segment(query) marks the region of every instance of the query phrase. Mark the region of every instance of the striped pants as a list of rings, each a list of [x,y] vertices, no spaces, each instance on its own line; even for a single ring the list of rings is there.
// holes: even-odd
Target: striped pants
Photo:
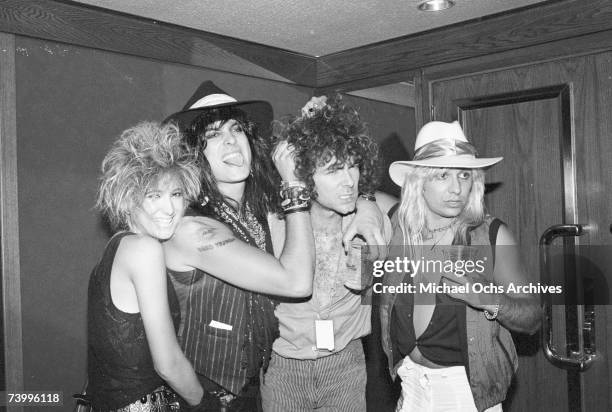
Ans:
[[[357,339],[349,343],[345,349],[333,354],[313,360],[307,360],[284,358],[274,353],[261,387],[262,401],[264,412],[303,412],[316,410],[323,412],[362,412],[366,411],[365,391],[366,387],[366,374],[364,353],[361,341]]]

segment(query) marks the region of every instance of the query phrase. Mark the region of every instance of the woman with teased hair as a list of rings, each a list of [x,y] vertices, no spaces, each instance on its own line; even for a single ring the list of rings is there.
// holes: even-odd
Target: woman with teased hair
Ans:
[[[120,230],[110,240],[101,259],[92,272],[89,283],[88,303],[88,394],[95,411],[126,411],[178,410],[174,394],[164,385],[167,384],[191,405],[199,404],[204,392],[189,362],[181,350],[176,337],[180,311],[174,289],[167,276],[163,251],[161,244],[172,236],[189,202],[199,195],[199,171],[194,153],[183,144],[177,128],[171,125],[161,126],[155,123],[142,123],[123,132],[107,154],[102,164],[102,175],[96,207],[105,213],[113,227]]]
[[[486,214],[484,210],[484,169],[498,162],[503,158],[477,158],[475,147],[468,142],[459,124],[434,121],[424,125],[417,135],[414,160],[394,162],[389,170],[392,180],[402,187],[401,202],[392,217],[394,230],[390,258],[406,258],[421,265],[404,274],[399,270],[386,272],[383,283],[388,286],[409,285],[406,293],[383,293],[381,303],[382,344],[388,358],[391,374],[401,377],[402,393],[396,411],[500,411],[518,362],[510,332],[535,333],[539,326],[540,312],[537,297],[526,293],[510,292],[510,285],[524,285],[528,282],[513,235],[501,221]]]

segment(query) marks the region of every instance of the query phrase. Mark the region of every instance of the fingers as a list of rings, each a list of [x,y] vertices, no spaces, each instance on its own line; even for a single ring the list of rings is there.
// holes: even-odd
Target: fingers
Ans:
[[[293,181],[298,179],[295,176],[295,170],[294,147],[286,141],[280,141],[272,153],[272,159],[282,179],[286,181]]]
[[[374,237],[375,235],[376,246],[378,247],[374,248],[377,252],[377,253],[376,257],[370,259],[373,260],[382,260],[386,258],[388,254],[388,249],[384,235],[382,231],[383,230],[380,230],[375,232]]]
[[[356,230],[356,226],[353,221],[349,226],[344,233],[343,237],[342,238],[342,243],[344,247],[344,251],[348,254],[350,250],[352,242],[352,239],[356,236],[357,232]]]
[[[381,231],[376,230],[365,233],[362,235],[364,238],[368,247],[368,252],[367,260],[381,260],[386,258],[388,252],[385,240],[383,235]]]
[[[275,163],[279,161],[281,157],[287,154],[289,146],[288,142],[285,140],[279,142],[276,146],[273,151],[272,158]]]
[[[359,235],[365,240],[365,243],[368,247],[368,253],[366,258],[371,261],[376,260],[382,260],[387,257],[388,251],[382,232],[374,230],[375,231],[365,231]],[[352,241],[357,234],[357,229],[356,225],[352,224],[345,230],[342,240],[345,253],[348,253],[351,247]]]

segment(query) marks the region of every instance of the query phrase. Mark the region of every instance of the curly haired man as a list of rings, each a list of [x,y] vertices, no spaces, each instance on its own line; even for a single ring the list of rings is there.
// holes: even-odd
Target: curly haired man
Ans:
[[[295,174],[311,193],[312,204],[310,210],[315,242],[316,261],[312,297],[305,299],[282,302],[274,312],[279,319],[280,337],[274,342],[272,358],[262,386],[263,407],[265,411],[305,411],[321,409],[343,411],[365,411],[366,368],[361,338],[371,332],[370,306],[362,304],[363,288],[361,280],[360,247],[353,247],[346,253],[342,246],[342,230],[352,221],[359,193],[373,193],[378,180],[378,147],[355,109],[343,103],[340,96],[329,99],[323,97],[313,98],[302,110],[301,116],[287,118],[276,123],[276,138],[292,147],[296,165]],[[273,239],[282,244],[282,225],[272,225]],[[391,227],[388,218],[384,223],[386,233],[390,233]]]

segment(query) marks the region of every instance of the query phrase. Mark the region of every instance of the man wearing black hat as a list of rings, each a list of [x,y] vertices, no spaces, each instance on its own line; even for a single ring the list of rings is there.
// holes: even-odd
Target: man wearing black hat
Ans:
[[[272,109],[266,101],[237,101],[210,82],[203,82],[183,110],[166,119],[179,125],[186,142],[200,153],[202,174],[202,199],[189,210],[174,237],[165,244],[167,264],[181,304],[182,318],[179,336],[184,351],[192,363],[209,398],[199,410],[257,411],[260,407],[258,379],[261,369],[267,366],[272,344],[277,335],[278,327],[274,312],[275,302],[265,294],[289,296],[308,296],[311,292],[314,253],[309,213],[310,198],[293,174],[294,166],[292,156],[286,146],[275,150],[274,163],[283,179],[292,183],[291,189],[284,192],[284,204],[289,241],[278,261],[273,257],[271,241],[266,217],[280,200],[277,188],[271,183],[274,172],[267,140],[260,138],[259,130],[268,126],[272,119]],[[230,253],[236,240],[249,243],[257,253]],[[211,218],[226,225],[225,238],[219,237],[220,228],[210,223]]]
[[[310,196],[305,184],[294,176],[295,165],[290,147],[283,143],[276,148],[271,159],[269,142],[265,137],[272,119],[272,110],[269,103],[261,101],[237,101],[209,81],[203,83],[181,111],[165,120],[178,124],[187,143],[201,154],[202,184],[202,200],[187,213],[174,238],[165,243],[168,268],[176,269],[170,273],[181,302],[182,319],[179,336],[184,351],[193,364],[213,406],[203,410],[255,411],[261,408],[258,382],[260,371],[266,369],[270,357],[272,344],[278,335],[278,322],[274,315],[275,302],[266,295],[297,297],[311,295],[314,252],[309,212]],[[280,209],[285,215],[286,241],[278,261],[273,257],[270,231],[267,220],[267,215]],[[225,253],[225,259],[212,258],[211,251],[230,250],[234,240],[240,240],[269,253],[249,257],[241,253]],[[361,221],[360,231],[373,244],[380,244],[375,224],[377,208],[368,204],[362,208],[370,210]],[[231,228],[231,237],[219,240],[219,228],[209,223],[211,218]],[[274,165],[284,182],[280,191],[273,181]],[[351,238],[357,229],[355,224],[344,233]],[[185,271],[192,266],[198,270]],[[210,237],[216,241],[205,241]]]

